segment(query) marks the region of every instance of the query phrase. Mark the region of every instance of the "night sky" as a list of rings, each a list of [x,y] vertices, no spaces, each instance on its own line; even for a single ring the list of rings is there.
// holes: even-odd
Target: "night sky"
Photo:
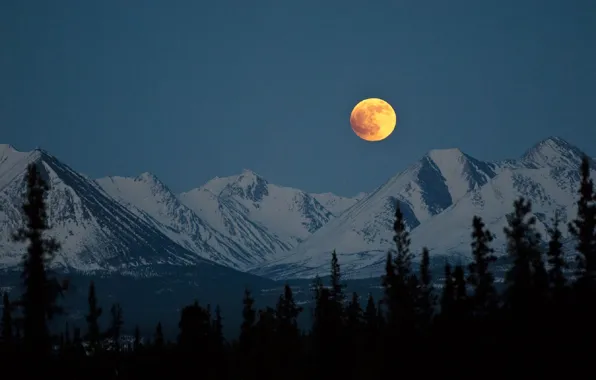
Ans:
[[[457,147],[476,158],[488,160],[517,157],[536,142],[551,135],[561,136],[591,154],[596,154],[596,0],[470,1],[235,0],[199,1],[100,0],[20,1],[0,1],[0,143],[8,143],[20,150],[43,148],[91,178],[112,175],[134,176],[145,171],[153,172],[177,192],[199,186],[213,177],[237,174],[247,167],[274,183],[316,192],[331,191],[345,196],[371,190],[433,149]],[[379,97],[391,103],[401,119],[394,133],[386,141],[371,143],[359,139],[350,128],[349,117],[352,106],[366,97]]]

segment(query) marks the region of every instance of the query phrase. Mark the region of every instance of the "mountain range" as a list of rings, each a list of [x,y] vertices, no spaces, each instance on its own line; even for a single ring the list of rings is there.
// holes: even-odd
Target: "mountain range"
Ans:
[[[20,207],[25,189],[24,174],[29,163],[36,163],[50,187],[48,198],[51,232],[63,245],[53,265],[66,270],[115,272],[130,275],[158,275],[163,268],[197,266],[206,266],[223,271],[239,271],[274,279],[305,278],[327,273],[331,251],[337,250],[343,271],[351,278],[366,278],[381,275],[388,250],[392,248],[394,208],[399,204],[411,233],[413,251],[418,251],[427,245],[433,257],[468,260],[472,215],[479,215],[496,235],[493,245],[498,253],[503,253],[505,244],[502,231],[515,199],[522,195],[532,201],[538,229],[544,236],[556,212],[563,223],[573,218],[579,185],[579,164],[584,153],[561,138],[551,137],[537,143],[518,159],[487,162],[476,159],[457,149],[433,150],[374,190],[354,197],[342,197],[331,193],[313,194],[297,189],[273,184],[248,169],[237,175],[213,179],[198,188],[177,194],[150,172],[133,178],[113,176],[94,180],[79,173],[44,150],[20,152],[9,145],[0,145],[0,266],[10,270],[18,265],[24,246],[10,241],[10,235],[21,223]]]

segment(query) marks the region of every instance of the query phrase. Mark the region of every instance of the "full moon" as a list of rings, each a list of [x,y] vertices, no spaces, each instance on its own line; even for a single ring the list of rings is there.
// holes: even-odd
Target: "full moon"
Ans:
[[[351,126],[355,134],[361,138],[368,141],[380,141],[388,137],[394,131],[397,121],[396,113],[389,103],[381,99],[375,98],[369,98],[358,103],[351,112],[350,121]]]

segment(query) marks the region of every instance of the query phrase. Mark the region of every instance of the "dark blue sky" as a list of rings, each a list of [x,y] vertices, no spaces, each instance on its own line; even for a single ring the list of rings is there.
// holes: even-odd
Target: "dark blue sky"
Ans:
[[[198,1],[100,0],[23,1],[7,0],[0,2],[0,141],[25,151],[40,146],[83,173],[95,177],[153,172],[178,192],[195,187],[213,177],[239,173],[243,168],[252,169],[272,182],[318,192],[332,191],[346,196],[373,189],[431,149],[457,147],[481,160],[516,157],[532,144],[550,135],[559,135],[593,155],[596,138],[596,2],[566,0],[430,1],[274,0]],[[401,120],[392,136],[381,143],[366,143],[350,130],[349,113],[359,99],[379,96],[392,104]]]

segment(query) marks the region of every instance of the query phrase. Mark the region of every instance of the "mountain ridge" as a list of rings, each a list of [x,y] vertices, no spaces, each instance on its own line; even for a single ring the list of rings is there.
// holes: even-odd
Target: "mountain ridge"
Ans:
[[[22,176],[27,163],[39,162],[51,184],[50,207],[57,207],[56,225],[63,229],[58,235],[76,243],[67,243],[60,265],[82,269],[129,270],[135,266],[157,266],[166,262],[159,257],[167,257],[174,265],[196,265],[200,263],[214,263],[242,271],[278,279],[296,276],[311,277],[327,270],[329,251],[337,249],[343,269],[355,277],[380,273],[386,251],[392,247],[392,228],[395,205],[399,203],[412,234],[413,249],[419,249],[417,240],[432,240],[431,253],[437,255],[461,254],[468,241],[470,213],[486,214],[489,227],[500,229],[510,200],[523,193],[535,202],[541,229],[546,228],[551,211],[564,209],[567,218],[571,217],[582,151],[561,138],[549,137],[528,148],[520,158],[489,162],[481,161],[456,148],[430,150],[417,161],[369,193],[361,193],[354,197],[343,197],[330,193],[308,193],[296,188],[275,185],[248,168],[236,175],[214,178],[194,189],[176,194],[154,174],[145,171],[134,177],[111,176],[93,180],[75,171],[44,150],[20,152],[8,144],[0,144],[0,224],[5,232],[19,222],[18,203],[23,190]],[[15,246],[4,242],[0,244],[0,265],[15,266]],[[114,239],[112,248],[99,248],[110,238]],[[146,247],[144,253],[132,253],[141,246]],[[107,252],[88,253],[94,250]]]
[[[547,138],[537,143],[518,159],[495,162],[481,162],[458,150],[434,150],[392,178],[337,219],[332,221],[314,234],[286,257],[254,270],[253,273],[278,278],[300,276],[312,277],[319,273],[328,271],[330,252],[336,250],[347,276],[358,278],[382,274],[387,251],[392,248],[392,224],[395,205],[399,203],[407,226],[411,232],[413,252],[418,252],[427,245],[433,255],[469,257],[470,232],[472,216],[479,215],[498,237],[494,244],[497,251],[502,253],[504,244],[502,229],[506,221],[505,216],[511,211],[513,202],[520,195],[532,201],[538,221],[538,229],[544,236],[554,212],[564,210],[565,221],[573,216],[579,181],[579,166],[583,152],[560,138]],[[438,168],[432,157],[451,155],[450,167]],[[457,182],[459,186],[467,186],[466,191],[448,186],[448,177],[454,178],[454,173],[460,176]]]

